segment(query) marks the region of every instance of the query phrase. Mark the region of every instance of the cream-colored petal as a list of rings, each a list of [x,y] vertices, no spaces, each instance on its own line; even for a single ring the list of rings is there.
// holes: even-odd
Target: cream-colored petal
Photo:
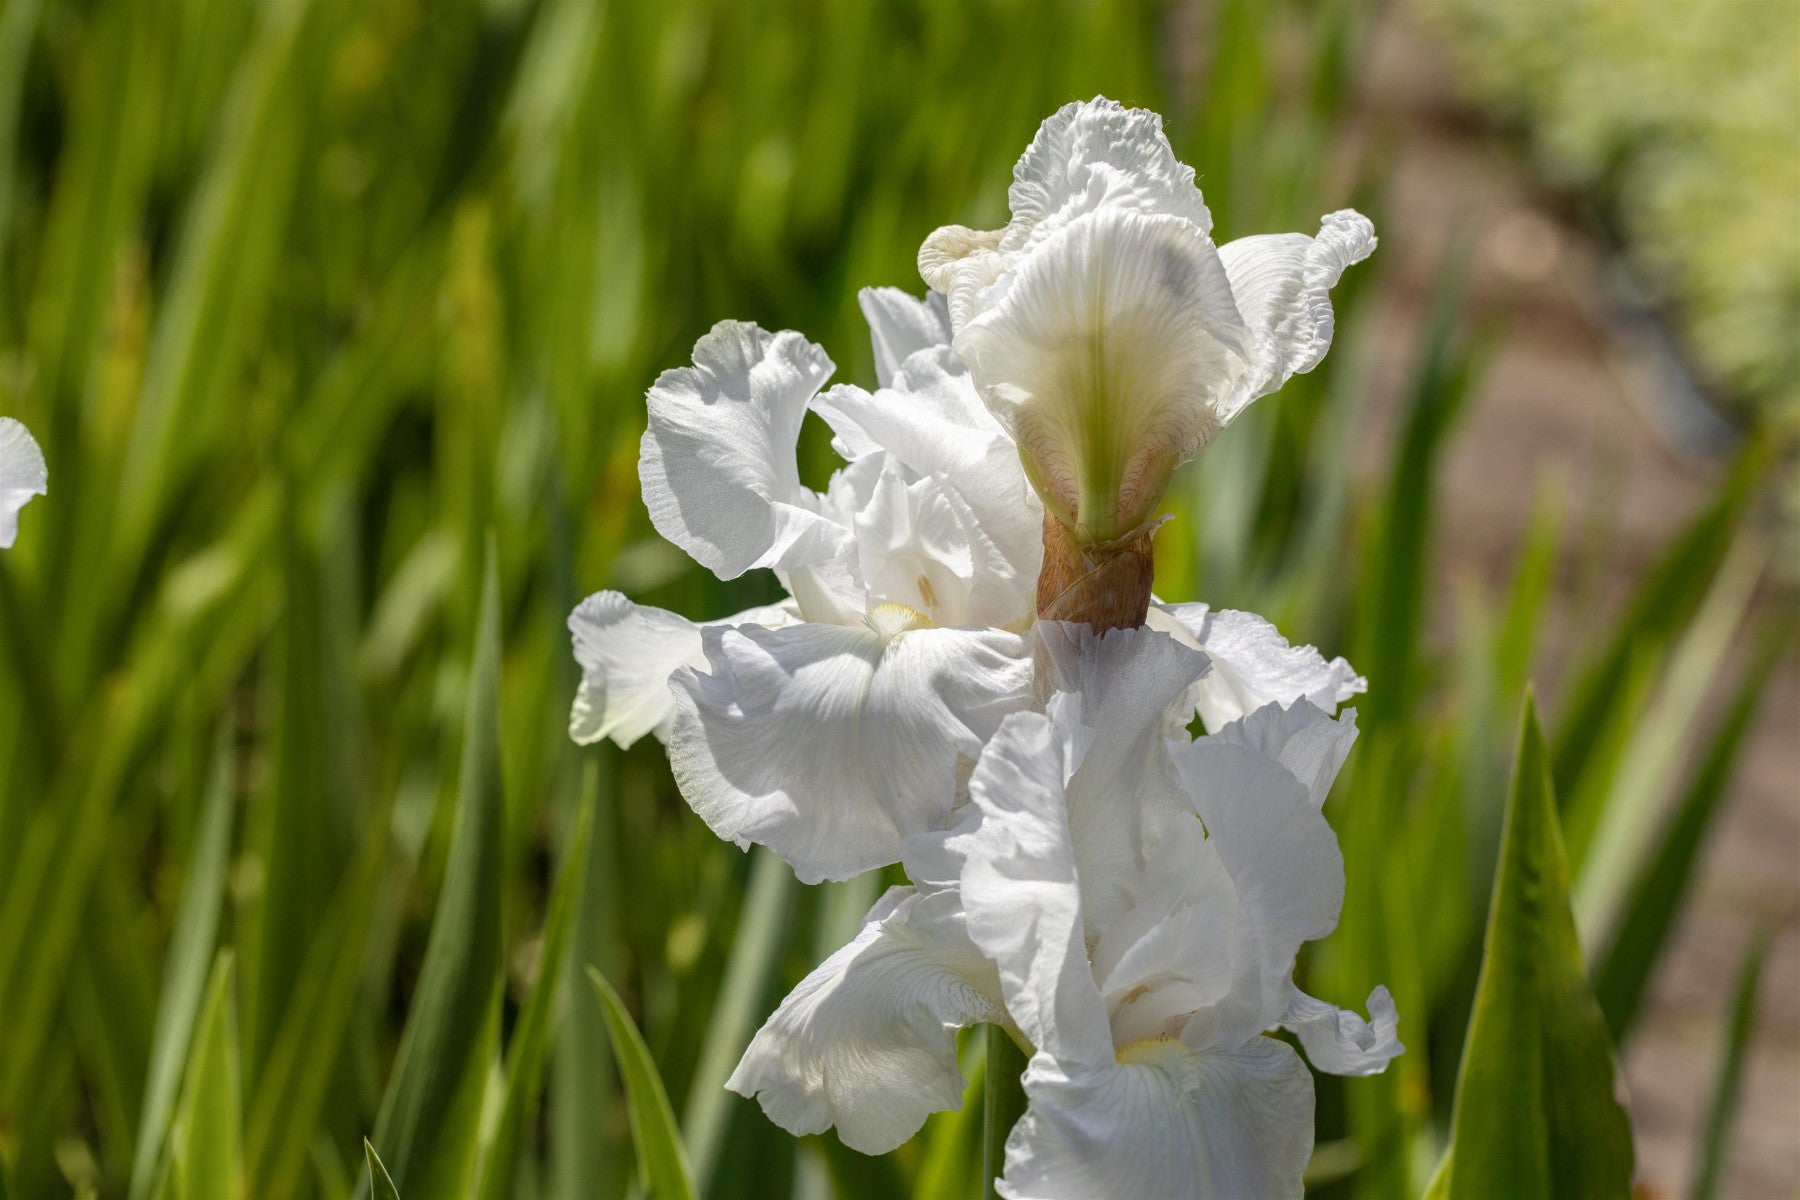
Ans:
[[[1125,536],[1152,516],[1174,467],[1198,454],[1223,425],[1215,410],[1244,368],[1249,342],[1216,251],[1202,229],[1182,218],[1109,207],[1077,218],[1031,250],[991,291],[984,309],[959,330],[955,345],[988,406],[1018,444],[1041,495],[1086,543]]]

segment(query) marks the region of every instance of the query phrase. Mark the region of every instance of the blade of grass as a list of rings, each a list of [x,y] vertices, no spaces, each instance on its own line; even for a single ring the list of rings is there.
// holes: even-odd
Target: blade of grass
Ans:
[[[397,1186],[419,1196],[462,1194],[472,1176],[483,1089],[497,1041],[502,960],[502,879],[505,811],[499,755],[500,598],[496,555],[490,542],[466,709],[461,772],[449,858],[417,989],[371,1141],[383,1149]]]
[[[196,1031],[187,1070],[186,1090],[175,1125],[176,1139],[171,1155],[171,1191],[177,1197],[234,1197],[242,1194],[242,1119],[237,1035],[232,994],[232,957],[229,949],[219,952]]]
[[[790,900],[797,887],[792,871],[777,855],[759,846],[752,855],[751,879],[688,1096],[681,1125],[696,1185],[707,1191],[728,1129],[734,1097],[723,1087],[754,1032],[758,1014],[786,941]]]
[[[1657,839],[1667,828],[1679,799],[1678,782],[1692,730],[1710,698],[1711,687],[1744,622],[1769,558],[1769,547],[1757,533],[1742,534],[1718,572],[1696,616],[1681,637],[1654,702],[1636,726],[1596,821],[1594,835],[1577,874],[1573,906],[1586,945],[1604,946],[1614,939],[1631,883],[1654,852]]]
[[[1744,742],[1760,713],[1761,701],[1775,668],[1781,661],[1792,632],[1791,624],[1774,630],[1762,641],[1731,705],[1706,748],[1695,773],[1656,852],[1623,901],[1620,926],[1594,972],[1594,989],[1617,1042],[1622,1043],[1633,1025],[1649,978],[1681,911],[1693,871],[1713,819],[1733,777]]]
[[[633,1140],[639,1163],[640,1185],[653,1200],[692,1200],[697,1194],[669,1101],[649,1051],[618,995],[597,969],[589,967],[587,973],[603,1010],[614,1053],[625,1087],[631,1118]]]
[[[564,853],[546,913],[537,966],[538,975],[517,1026],[507,1058],[505,1094],[497,1127],[483,1155],[476,1196],[497,1199],[513,1194],[515,1169],[523,1132],[532,1119],[557,1018],[555,1007],[563,978],[569,940],[581,900],[598,783],[594,769],[589,766],[574,826],[564,843]]]
[[[1756,1022],[1757,997],[1774,932],[1774,924],[1765,924],[1755,933],[1738,972],[1733,1001],[1727,1017],[1724,1042],[1702,1142],[1701,1161],[1691,1193],[1693,1200],[1712,1200],[1718,1192],[1737,1112],[1742,1072]]]

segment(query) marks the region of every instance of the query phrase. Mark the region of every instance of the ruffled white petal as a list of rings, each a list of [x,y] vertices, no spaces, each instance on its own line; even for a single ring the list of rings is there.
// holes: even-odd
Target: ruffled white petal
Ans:
[[[955,345],[988,406],[1018,443],[1041,493],[1086,540],[1107,541],[1128,533],[1150,517],[1175,466],[1197,455],[1224,424],[1214,411],[1243,367],[1249,344],[1217,252],[1201,228],[1182,218],[1106,207],[1063,226],[1030,252],[985,296],[983,309],[959,329]]]
[[[0,548],[10,548],[16,540],[19,512],[32,497],[46,494],[48,473],[46,461],[39,447],[23,424],[14,419],[0,417]]]
[[[960,888],[971,938],[997,966],[1008,1011],[1031,1044],[1066,1065],[1109,1063],[1114,1049],[1106,1009],[1091,973],[1085,947],[1081,888],[1067,819],[1066,782],[1079,764],[1085,738],[1079,724],[1080,700],[1065,693],[1053,699],[1048,713],[1018,713],[1007,718],[981,755],[969,782],[969,796],[980,812],[978,839],[962,847]]]
[[[1212,609],[1201,603],[1152,605],[1147,623],[1206,651],[1214,669],[1192,689],[1188,712],[1198,711],[1209,732],[1273,702],[1289,707],[1302,698],[1328,711],[1367,689],[1367,684],[1341,656],[1327,661],[1313,645],[1292,646],[1269,621],[1253,613]]]
[[[1251,369],[1245,373],[1219,415],[1226,423],[1253,400],[1276,390],[1294,374],[1309,372],[1325,357],[1333,339],[1334,319],[1329,293],[1347,267],[1368,258],[1378,244],[1370,221],[1353,210],[1340,210],[1324,217],[1317,238],[1295,233],[1246,237],[1219,248],[1240,313],[1256,337]]]
[[[585,745],[610,737],[619,747],[627,747],[652,730],[665,741],[675,705],[668,678],[680,666],[706,669],[700,625],[662,609],[637,605],[616,591],[602,591],[584,599],[568,619],[576,659],[582,670],[582,679],[571,709],[569,730],[573,741]],[[751,609],[705,626],[759,625],[773,628],[795,623],[796,617],[790,606],[768,606]]]
[[[863,627],[804,624],[776,630],[753,627],[703,630],[703,648],[712,673],[682,667],[671,677],[678,705],[668,743],[672,768],[685,799],[719,836],[744,844],[759,842],[782,856],[805,882],[845,878],[897,860],[901,837],[943,825],[954,801],[959,758],[974,759],[1006,715],[1028,704],[1032,673],[1024,640],[996,630],[959,630],[922,627],[916,611],[878,608]]]
[[[1107,207],[1174,216],[1190,222],[1203,234],[1211,232],[1211,216],[1195,183],[1194,169],[1177,161],[1155,111],[1127,108],[1102,96],[1090,101],[1068,103],[1045,121],[1016,166],[1008,197],[1012,217],[1001,243],[1001,250],[1017,251],[1029,248],[1081,215]]]
[[[1223,726],[1210,740],[1245,747],[1280,763],[1306,788],[1314,808],[1322,808],[1334,782],[1356,739],[1355,709],[1349,709],[1335,719],[1311,703],[1302,701],[1284,709],[1279,703],[1269,703],[1248,716]]]
[[[847,384],[831,388],[814,405],[836,434],[835,445],[854,464],[849,473],[878,457],[901,468],[909,482],[929,478],[959,515],[972,571],[964,607],[932,614],[940,624],[1019,627],[1031,617],[1041,556],[1042,505],[1026,480],[1016,448],[982,404],[960,363],[946,346],[919,352],[907,360],[893,384],[873,394]]]
[[[1313,1088],[1311,1075],[1291,1048],[1273,1039],[1258,1037],[1232,1050],[1196,1051],[1178,1041],[1162,1040],[1126,1047],[1116,1062],[1072,1065],[1039,1052],[1024,1076],[1029,1106],[1007,1140],[1005,1176],[998,1190],[1012,1200],[1117,1197],[1277,1198],[1302,1196],[1302,1176],[1313,1147]]]
[[[1239,745],[1211,737],[1172,749],[1178,771],[1238,896],[1241,911],[1233,932],[1232,962],[1233,984],[1229,996],[1191,1020],[1181,1036],[1194,1046],[1232,1046],[1277,1023],[1287,1009],[1295,956],[1302,943],[1325,936],[1335,927],[1344,894],[1343,864],[1335,836],[1312,801],[1307,789],[1281,764]]]
[[[951,331],[947,305],[942,294],[931,293],[921,300],[898,288],[872,287],[859,292],[859,305],[870,328],[878,381],[881,387],[891,386],[901,367],[915,352],[932,347],[950,345]]]
[[[956,1057],[956,1030],[982,1021],[1004,1021],[994,970],[967,939],[952,895],[923,896],[908,888],[893,888],[871,909],[857,937],[804,979],[756,1035],[726,1086],[739,1094],[758,1099],[769,1118],[795,1135],[816,1134],[834,1125],[845,1145],[867,1154],[884,1154],[911,1138],[931,1112],[959,1108],[965,1085]]]
[[[694,366],[663,372],[648,394],[649,423],[640,445],[640,475],[645,502],[656,530],[720,577],[729,580],[756,566],[790,570],[841,557],[849,548],[850,533],[824,511],[821,498],[800,484],[796,455],[797,436],[809,402],[834,369],[824,352],[793,331],[772,334],[746,322],[720,322],[694,346]]]
[[[1371,1018],[1366,1021],[1356,1013],[1333,1006],[1294,989],[1281,1025],[1295,1032],[1315,1069],[1338,1075],[1358,1076],[1379,1073],[1405,1049],[1397,1038],[1398,1017],[1394,1002],[1385,986],[1377,986],[1367,999]]]
[[[1164,634],[1148,629],[1113,630],[1098,638],[1087,625],[1040,621],[1035,628],[1040,644],[1039,685],[1081,695],[1083,721],[1093,730],[1090,747],[1068,789],[1068,818],[1082,880],[1087,934],[1090,939],[1133,903],[1162,832],[1179,817],[1192,824],[1192,812],[1164,743],[1164,713],[1209,669],[1206,656]]]

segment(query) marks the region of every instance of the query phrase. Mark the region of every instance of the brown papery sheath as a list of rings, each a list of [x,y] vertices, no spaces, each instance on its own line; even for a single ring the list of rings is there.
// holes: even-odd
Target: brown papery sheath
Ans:
[[[1150,599],[1153,575],[1152,524],[1114,543],[1082,548],[1067,527],[1046,512],[1043,533],[1044,552],[1037,588],[1037,614],[1040,619],[1088,623],[1096,633],[1143,626]]]

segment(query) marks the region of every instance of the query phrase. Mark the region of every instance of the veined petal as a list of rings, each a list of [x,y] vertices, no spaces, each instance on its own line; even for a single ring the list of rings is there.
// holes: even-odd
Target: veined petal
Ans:
[[[1347,267],[1368,258],[1378,244],[1370,221],[1353,210],[1340,210],[1324,217],[1317,238],[1295,233],[1253,236],[1232,241],[1219,249],[1240,313],[1256,338],[1251,369],[1245,372],[1220,412],[1221,421],[1228,422],[1253,400],[1276,390],[1294,374],[1310,371],[1323,359],[1333,339],[1334,319],[1329,293]]]
[[[939,293],[930,293],[922,300],[900,289],[891,287],[870,287],[859,292],[859,305],[870,328],[875,357],[878,383],[884,388],[891,386],[901,367],[912,354],[929,347],[948,346],[951,340],[950,320],[945,298]]]
[[[1276,760],[1221,739],[1210,737],[1171,747],[1179,775],[1234,886],[1241,908],[1234,930],[1231,960],[1234,982],[1228,997],[1190,1020],[1181,1037],[1196,1047],[1237,1045],[1279,1021],[1287,1008],[1295,957],[1301,943],[1325,936],[1335,927],[1344,894],[1344,866],[1335,836],[1312,801],[1306,787]]]
[[[923,897],[909,888],[893,888],[869,912],[859,934],[801,982],[755,1036],[726,1086],[739,1094],[758,1099],[769,1118],[795,1135],[818,1133],[834,1125],[845,1145],[867,1154],[884,1154],[911,1138],[931,1112],[960,1108],[965,1084],[956,1059],[956,1030],[979,1022],[1005,1020],[993,969],[968,940],[950,894]]]
[[[1295,1032],[1314,1068],[1331,1074],[1357,1076],[1382,1072],[1391,1060],[1405,1050],[1397,1037],[1398,1014],[1386,986],[1378,986],[1367,998],[1371,1019],[1366,1021],[1352,1011],[1343,1010],[1294,989],[1281,1025]]]
[[[1211,736],[1223,743],[1240,745],[1282,764],[1306,788],[1314,808],[1322,808],[1336,777],[1357,736],[1354,708],[1335,719],[1309,702],[1300,701],[1285,709],[1279,703],[1270,703],[1246,717],[1229,723]]]
[[[1031,1044],[1066,1064],[1104,1064],[1112,1060],[1113,1045],[1106,1009],[1092,975],[1085,947],[1081,889],[1068,822],[1064,788],[1080,760],[1085,737],[1079,722],[1081,699],[1066,692],[1053,697],[1048,713],[1016,713],[1007,718],[982,753],[968,784],[970,798],[980,813],[980,825],[969,842],[950,841],[952,852],[961,851],[960,888],[971,938],[997,965],[1008,1011]]]
[[[16,540],[19,512],[32,497],[47,494],[47,465],[41,450],[24,425],[15,419],[0,417],[0,548],[10,548]]]
[[[987,404],[1018,444],[1040,493],[1084,542],[1108,542],[1131,532],[1150,517],[1175,466],[1197,455],[1224,425],[1216,410],[1243,368],[1249,342],[1218,254],[1202,228],[1183,218],[1114,207],[1088,213],[1057,230],[1020,260],[984,298],[984,308],[959,329],[955,345]]]
[[[788,606],[757,607],[703,626],[666,610],[635,604],[614,590],[589,595],[568,617],[575,657],[584,672],[570,714],[570,736],[583,746],[609,737],[623,749],[652,730],[665,741],[675,705],[668,678],[680,666],[706,669],[701,633],[702,627],[753,624],[775,628],[795,623],[796,616]]]
[[[672,676],[677,708],[669,741],[671,766],[685,799],[719,836],[744,844],[761,843],[783,856],[804,882],[842,879],[897,860],[902,836],[941,826],[953,805],[959,758],[974,759],[1006,715],[1030,702],[1030,659],[1023,639],[1000,631],[925,627],[918,613],[892,606],[874,611],[865,627],[802,624],[783,629],[706,629],[702,639],[711,674],[683,667]]]
[[[649,423],[640,445],[640,474],[645,502],[656,530],[725,580],[758,566],[789,570],[840,557],[849,550],[850,534],[824,511],[821,498],[800,484],[796,455],[798,431],[810,401],[834,369],[824,352],[793,331],[771,334],[747,322],[722,321],[696,343],[693,366],[663,372],[648,394]]]
[[[997,1190],[1012,1200],[1049,1200],[1100,1196],[1238,1198],[1300,1197],[1303,1191],[1302,1176],[1313,1147],[1313,1077],[1291,1048],[1270,1038],[1258,1037],[1232,1050],[1196,1051],[1176,1040],[1158,1039],[1126,1047],[1115,1063],[1068,1064],[1042,1052],[1034,1056],[1024,1078],[1029,1107],[1007,1140],[1005,1177]]]
[[[1287,708],[1302,698],[1328,711],[1366,689],[1367,684],[1341,656],[1327,662],[1314,646],[1291,646],[1272,624],[1254,613],[1211,609],[1203,603],[1152,605],[1147,623],[1206,651],[1214,669],[1192,689],[1190,711],[1197,710],[1209,731],[1215,731],[1273,701]]]

